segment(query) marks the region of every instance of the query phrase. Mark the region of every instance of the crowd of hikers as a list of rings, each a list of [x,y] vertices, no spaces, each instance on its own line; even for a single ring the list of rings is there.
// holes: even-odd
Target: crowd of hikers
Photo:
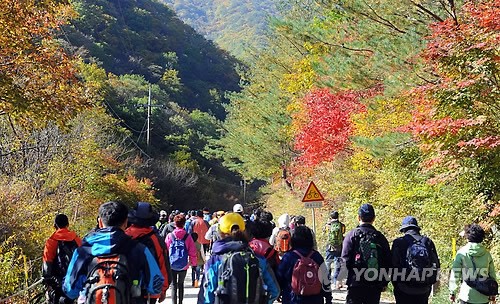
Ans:
[[[403,219],[400,231],[403,235],[392,242],[392,248],[384,235],[374,227],[375,211],[371,204],[363,204],[358,211],[358,226],[347,232],[336,211],[332,211],[323,231],[327,237],[325,251],[319,252],[314,231],[308,227],[303,216],[280,215],[276,223],[272,214],[259,208],[247,216],[242,205],[235,204],[232,211],[211,212],[206,208],[185,213],[175,210],[169,214],[165,211],[155,212],[150,203],[138,202],[132,210],[120,202],[106,202],[99,207],[96,227],[81,240],[69,227],[67,215],[59,214],[54,219],[55,232],[46,242],[43,255],[43,277],[49,303],[127,304],[163,302],[170,287],[172,304],[183,303],[186,272],[191,269],[192,287],[199,288],[198,303],[272,303],[276,301],[284,303],[332,303],[332,291],[347,287],[346,303],[378,304],[382,293],[392,281],[396,304],[428,303],[433,286],[438,280],[440,263],[435,246],[430,238],[423,235],[415,217],[408,216]],[[450,301],[464,303],[488,303],[495,300],[498,289],[492,257],[482,244],[486,232],[478,224],[471,224],[464,227],[464,236],[469,242],[459,250],[453,263],[449,281]]]

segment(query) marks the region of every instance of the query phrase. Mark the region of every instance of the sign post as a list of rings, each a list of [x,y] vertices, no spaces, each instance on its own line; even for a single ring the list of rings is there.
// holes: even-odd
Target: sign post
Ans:
[[[303,203],[305,208],[309,208],[312,209],[312,227],[314,232],[316,233],[315,226],[315,208],[321,208],[323,204],[324,198],[314,183],[314,182],[311,181],[306,191],[302,200]]]

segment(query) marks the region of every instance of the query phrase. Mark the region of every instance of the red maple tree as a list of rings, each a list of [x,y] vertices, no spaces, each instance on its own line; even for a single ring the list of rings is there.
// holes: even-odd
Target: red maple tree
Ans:
[[[295,138],[295,148],[302,153],[298,158],[298,162],[304,166],[314,166],[324,161],[329,161],[333,159],[337,153],[345,149],[349,142],[349,137],[352,133],[352,129],[351,115],[365,110],[365,106],[359,100],[366,94],[349,90],[333,93],[327,88],[323,88],[314,90],[305,97],[305,105],[307,116],[307,122],[300,130]]]

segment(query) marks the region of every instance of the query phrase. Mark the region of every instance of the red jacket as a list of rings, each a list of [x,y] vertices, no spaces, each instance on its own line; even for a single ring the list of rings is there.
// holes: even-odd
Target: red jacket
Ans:
[[[151,227],[141,227],[133,225],[126,229],[125,233],[134,239],[144,244],[151,252],[156,259],[159,266],[162,274],[164,278],[164,284],[163,282],[162,292],[166,292],[170,285],[172,276],[171,273],[170,264],[168,256],[168,252],[165,245],[163,241],[157,232]],[[153,298],[159,297],[159,295],[150,296]]]
[[[201,244],[205,245],[210,243],[210,240],[205,239],[205,236],[209,228],[209,225],[207,221],[206,221],[201,217],[197,217],[191,222],[192,232],[198,233],[198,242]]]
[[[49,238],[45,244],[43,255],[43,269],[42,269],[44,277],[49,277],[53,276],[53,269],[52,269],[55,258],[56,260],[57,253],[58,241],[75,241],[79,247],[82,243],[80,238],[76,234],[76,233],[66,228],[60,228],[55,231]]]

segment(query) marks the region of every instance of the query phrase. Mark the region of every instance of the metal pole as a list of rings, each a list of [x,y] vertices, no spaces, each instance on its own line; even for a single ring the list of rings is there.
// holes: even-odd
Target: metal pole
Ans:
[[[149,85],[148,105],[147,110],[147,146],[149,149],[150,143],[150,125],[151,107],[151,85]]]
[[[315,215],[315,208],[312,208],[312,226],[314,233],[316,233],[315,224],[316,226]]]
[[[245,205],[246,203],[246,179],[244,179],[243,182],[243,201]]]

